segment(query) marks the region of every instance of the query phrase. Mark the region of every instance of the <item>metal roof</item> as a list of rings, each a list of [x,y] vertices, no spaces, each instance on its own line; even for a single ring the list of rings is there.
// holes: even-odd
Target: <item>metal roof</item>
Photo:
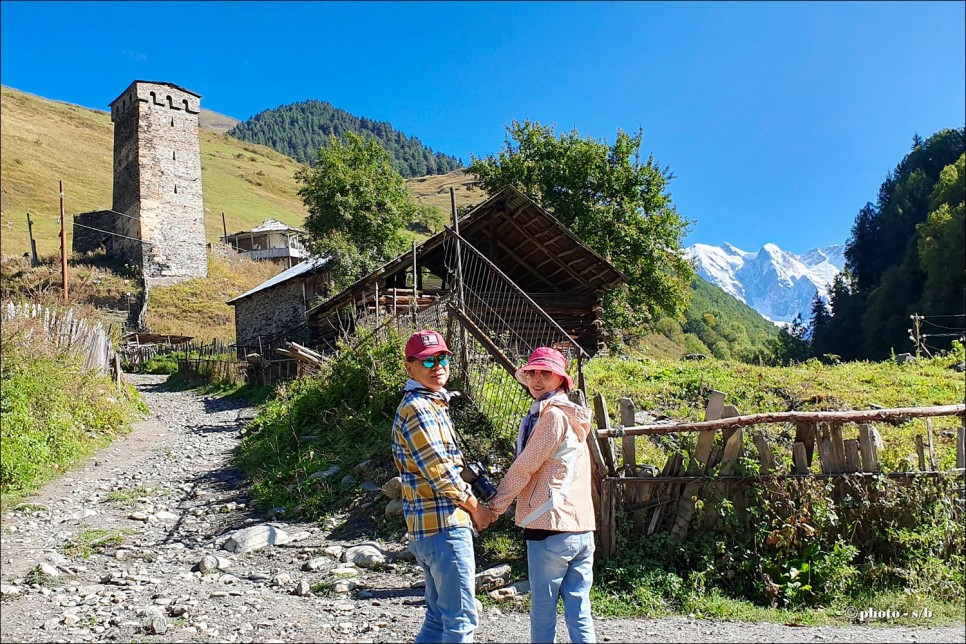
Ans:
[[[226,302],[228,304],[234,304],[241,300],[249,297],[256,293],[272,288],[297,277],[309,275],[317,271],[327,268],[332,258],[327,257],[311,257],[282,272],[250,290]]]
[[[284,232],[289,231],[301,233],[305,233],[305,230],[290,226],[273,218],[269,218],[264,221],[258,226],[250,230],[236,232],[227,236],[230,238],[246,234],[270,232]]]

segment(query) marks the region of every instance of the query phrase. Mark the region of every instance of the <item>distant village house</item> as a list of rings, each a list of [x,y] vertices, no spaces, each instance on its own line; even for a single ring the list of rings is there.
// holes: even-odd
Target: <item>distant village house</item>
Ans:
[[[240,253],[253,260],[259,261],[266,260],[274,262],[290,269],[310,256],[300,237],[305,234],[304,230],[287,225],[269,217],[260,225],[250,230],[237,232],[220,238],[222,242],[232,247]]]

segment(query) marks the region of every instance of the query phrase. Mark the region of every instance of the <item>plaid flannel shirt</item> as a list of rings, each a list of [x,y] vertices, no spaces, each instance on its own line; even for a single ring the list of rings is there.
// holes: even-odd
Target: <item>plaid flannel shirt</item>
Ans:
[[[471,487],[459,476],[465,461],[455,439],[455,432],[448,410],[448,396],[446,392],[434,393],[422,388],[414,381],[409,381],[394,419],[392,434],[393,459],[401,477],[403,508],[410,540],[431,537],[445,527],[473,527],[469,512],[458,506],[471,495]]]

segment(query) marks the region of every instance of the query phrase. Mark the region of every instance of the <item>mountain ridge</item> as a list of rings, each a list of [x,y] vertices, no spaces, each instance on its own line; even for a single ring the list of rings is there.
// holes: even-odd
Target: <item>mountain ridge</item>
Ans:
[[[326,146],[331,135],[343,139],[345,133],[349,132],[374,137],[391,155],[393,168],[405,178],[447,173],[463,166],[462,161],[450,155],[434,151],[415,136],[410,136],[394,128],[390,122],[374,120],[364,116],[357,116],[326,101],[315,98],[264,110],[228,130],[228,134],[238,139],[267,146],[304,164],[314,164],[319,148]]]
[[[683,250],[694,261],[698,275],[749,306],[767,319],[775,323],[790,323],[800,314],[805,321],[810,317],[812,301],[816,293],[828,300],[828,287],[845,264],[843,243],[808,250],[800,256],[785,250],[773,243],[765,243],[758,252],[746,251],[724,241],[721,245],[695,244]]]

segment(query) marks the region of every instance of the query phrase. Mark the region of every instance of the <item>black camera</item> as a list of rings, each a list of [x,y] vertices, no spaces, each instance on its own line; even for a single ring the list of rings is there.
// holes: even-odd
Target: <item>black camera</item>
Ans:
[[[491,500],[497,493],[497,488],[485,475],[485,469],[481,463],[477,462],[467,463],[461,473],[463,480],[470,484],[474,494],[480,501],[487,502]]]

